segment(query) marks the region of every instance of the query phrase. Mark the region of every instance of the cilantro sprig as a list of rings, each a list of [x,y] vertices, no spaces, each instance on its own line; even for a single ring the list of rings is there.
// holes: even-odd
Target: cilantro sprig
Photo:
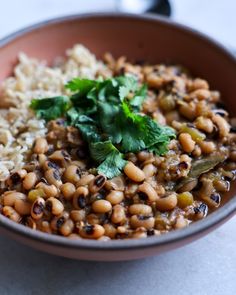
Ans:
[[[48,121],[64,116],[67,120],[67,124],[77,127],[80,131],[82,136],[88,145],[91,158],[98,164],[97,170],[109,178],[112,178],[120,174],[126,164],[125,154],[131,152],[135,153],[142,150],[147,150],[157,155],[162,155],[166,153],[168,144],[175,136],[174,130],[167,126],[160,125],[150,117],[139,112],[146,97],[147,91],[146,85],[139,86],[136,80],[131,76],[122,76],[104,80],[93,80],[76,78],[68,82],[65,86],[72,93],[70,97],[64,96],[32,100],[30,107],[34,110],[37,116]]]

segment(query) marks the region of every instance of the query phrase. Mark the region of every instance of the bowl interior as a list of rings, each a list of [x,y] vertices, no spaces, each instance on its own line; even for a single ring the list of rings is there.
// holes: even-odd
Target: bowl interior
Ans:
[[[72,17],[46,22],[34,27],[23,30],[19,33],[0,43],[0,57],[1,61],[0,74],[0,81],[12,74],[12,69],[17,60],[18,53],[22,51],[33,57],[51,62],[58,56],[63,56],[66,50],[75,44],[80,43],[86,46],[98,57],[102,57],[105,52],[110,52],[116,57],[124,55],[131,61],[147,61],[151,63],[169,63],[180,64],[186,67],[194,76],[198,76],[206,79],[210,82],[211,88],[219,90],[226,105],[232,116],[236,113],[236,103],[234,103],[234,93],[236,93],[236,85],[235,81],[236,73],[236,63],[232,56],[225,52],[221,45],[212,42],[206,37],[180,25],[174,24],[164,18],[144,17],[137,17],[129,15],[95,15],[91,16],[81,15],[82,16]],[[231,190],[229,197],[236,192]]]
[[[236,69],[236,63],[222,50],[203,36],[197,35],[190,29],[183,30],[182,26],[173,24],[167,20],[164,21],[159,19],[130,16],[118,16],[114,15],[108,16],[97,15],[90,17],[82,16],[61,21],[55,21],[49,22],[37,27],[33,30],[19,34],[13,41],[5,45],[3,44],[0,49],[1,56],[0,81],[10,74],[18,53],[23,51],[31,56],[41,59],[45,59],[50,62],[57,56],[63,55],[66,49],[71,47],[76,43],[81,43],[86,46],[100,58],[106,52],[110,52],[117,57],[123,55],[127,56],[128,60],[145,60],[151,63],[173,63],[181,64],[188,68],[195,76],[200,76],[207,79],[210,83],[212,88],[218,89],[222,92],[224,101],[228,104],[232,112],[236,112],[236,104],[233,104],[233,95],[236,89],[235,77]]]
[[[105,52],[110,52],[116,57],[124,55],[131,61],[143,60],[152,63],[170,63],[181,64],[190,70],[194,76],[203,77],[209,81],[212,89],[217,89],[222,93],[222,97],[232,116],[236,113],[236,105],[234,102],[234,93],[236,93],[236,85],[235,81],[236,73],[236,63],[233,57],[220,46],[201,35],[180,25],[174,24],[167,20],[160,18],[124,15],[94,15],[92,16],[79,16],[47,22],[22,31],[0,42],[0,58],[1,62],[0,73],[0,82],[11,74],[19,52],[23,51],[30,56],[46,60],[50,63],[55,57],[64,55],[66,49],[71,47],[77,43],[81,43],[90,49],[97,57],[101,57]],[[229,198],[235,194],[236,190],[235,184],[226,198]]]

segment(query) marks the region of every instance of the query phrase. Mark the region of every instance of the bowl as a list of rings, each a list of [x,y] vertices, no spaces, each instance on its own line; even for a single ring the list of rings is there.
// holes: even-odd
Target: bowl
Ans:
[[[94,14],[80,15],[58,18],[40,23],[19,31],[0,41],[0,58],[1,62],[0,73],[0,81],[12,74],[13,67],[17,60],[18,51],[23,51],[31,56],[46,60],[50,63],[57,56],[63,55],[66,49],[77,43],[82,43],[99,57],[105,52],[109,51],[116,56],[125,55],[132,60],[145,60],[152,63],[167,63],[172,62],[181,64],[188,68],[194,75],[203,77],[209,81],[212,87],[221,91],[223,99],[231,113],[235,114],[236,108],[234,101],[234,93],[236,93],[236,61],[232,54],[221,45],[200,33],[165,18],[150,15],[108,14]],[[50,235],[30,229],[22,225],[13,222],[0,214],[0,232],[9,236],[16,240],[40,250],[59,255],[76,259],[109,261],[120,260],[130,260],[158,254],[165,251],[177,248],[193,241],[207,234],[228,220],[236,211],[236,200],[235,196],[236,188],[235,183],[227,197],[228,201],[220,208],[203,220],[199,221],[184,229],[174,231],[158,237],[152,237],[145,239],[123,240],[113,240],[108,242],[88,240],[71,240],[58,236]]]

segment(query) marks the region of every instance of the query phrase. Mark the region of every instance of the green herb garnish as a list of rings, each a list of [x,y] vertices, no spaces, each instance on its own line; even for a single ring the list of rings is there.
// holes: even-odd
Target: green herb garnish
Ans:
[[[70,101],[68,97],[66,96],[58,96],[56,97],[47,98],[41,99],[33,99],[30,106],[36,113],[38,117],[46,120],[47,121],[53,120],[59,117],[62,117],[69,108],[70,106]]]
[[[166,153],[168,144],[171,139],[175,138],[175,133],[173,129],[169,127],[160,125],[148,116],[139,113],[146,96],[147,90],[146,84],[140,87],[135,79],[130,76],[123,76],[104,80],[92,80],[76,78],[67,83],[65,87],[73,93],[70,97],[62,96],[38,100],[36,99],[32,100],[30,107],[34,110],[39,118],[43,118],[47,121],[61,117],[67,118],[67,124],[77,127],[80,131],[84,139],[88,144],[91,158],[99,164],[97,168],[98,172],[112,178],[120,174],[126,163],[124,157],[125,153],[133,152],[135,153],[142,150],[147,150],[157,155],[162,155]]]

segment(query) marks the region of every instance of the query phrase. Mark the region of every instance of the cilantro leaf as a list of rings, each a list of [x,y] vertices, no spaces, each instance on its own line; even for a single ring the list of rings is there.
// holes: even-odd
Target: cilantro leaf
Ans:
[[[113,143],[119,143],[122,139],[121,134],[118,130],[117,128],[118,128],[117,124],[115,123],[116,119],[119,115],[120,111],[120,106],[113,103],[113,104],[108,103],[104,102],[98,102],[98,110],[99,122],[100,126],[103,131],[107,136],[112,138]]]
[[[75,108],[71,108],[67,113],[67,122],[71,125],[75,126],[76,127],[80,130],[81,134],[85,141],[89,142],[92,141],[96,142],[102,139],[101,138],[101,137],[98,130],[98,127],[95,120],[94,120],[90,117],[81,113]]]
[[[72,94],[70,98],[63,96],[32,101],[31,106],[39,117],[49,120],[64,116],[67,120],[67,124],[78,128],[83,138],[88,145],[89,150],[91,157],[98,165],[97,169],[99,173],[104,173],[109,179],[120,174],[126,163],[124,159],[124,154],[130,152],[135,153],[143,150],[147,150],[161,156],[166,153],[168,145],[171,139],[176,137],[173,129],[169,127],[160,125],[150,117],[139,113],[147,94],[147,85],[139,86],[137,80],[131,76],[121,76],[103,80],[94,80],[75,78],[67,83],[66,88],[71,90]]]
[[[95,80],[85,79],[78,78],[74,78],[65,85],[65,88],[70,90],[74,92],[77,91],[79,91],[80,95],[83,96],[87,94],[87,93],[95,87],[96,87],[99,82]]]
[[[141,88],[136,91],[134,96],[133,97],[129,102],[133,109],[133,110],[138,111],[139,111],[146,97],[147,93],[147,85],[143,85]]]
[[[30,108],[35,111],[36,114],[38,118],[41,118],[47,120],[45,121],[49,121],[63,116],[70,106],[70,101],[68,97],[66,96],[58,96],[56,97],[40,99],[34,99],[31,101]]]
[[[123,169],[127,162],[123,158],[123,156],[119,151],[112,143],[109,139],[108,141],[92,143],[90,145],[90,153],[92,158],[99,163],[101,163],[98,167],[97,169],[99,173],[106,175],[108,178],[112,178],[119,175]]]
[[[73,91],[78,91],[71,96],[71,100],[74,106],[76,106],[77,110],[84,113],[88,115],[96,113],[97,109],[97,102],[98,98],[100,92],[105,90],[105,86],[111,81],[109,80],[104,81],[102,80],[92,80],[86,79],[74,78],[74,79],[68,82],[65,87],[70,90]],[[105,93],[104,96],[105,98]]]
[[[126,153],[129,152],[136,152],[145,149],[152,149],[152,151],[159,155],[163,155],[166,150],[166,148],[169,143],[170,139],[175,138],[175,133],[173,129],[169,127],[160,125],[148,116],[139,114],[132,112],[127,102],[122,102],[122,111],[120,115],[117,119],[118,121],[118,125],[122,134],[121,150]]]
[[[118,82],[119,86],[119,97],[122,102],[126,97],[127,97],[130,92],[134,92],[138,89],[138,85],[137,81],[134,77],[130,76],[119,76],[121,77],[117,77],[116,80]]]

